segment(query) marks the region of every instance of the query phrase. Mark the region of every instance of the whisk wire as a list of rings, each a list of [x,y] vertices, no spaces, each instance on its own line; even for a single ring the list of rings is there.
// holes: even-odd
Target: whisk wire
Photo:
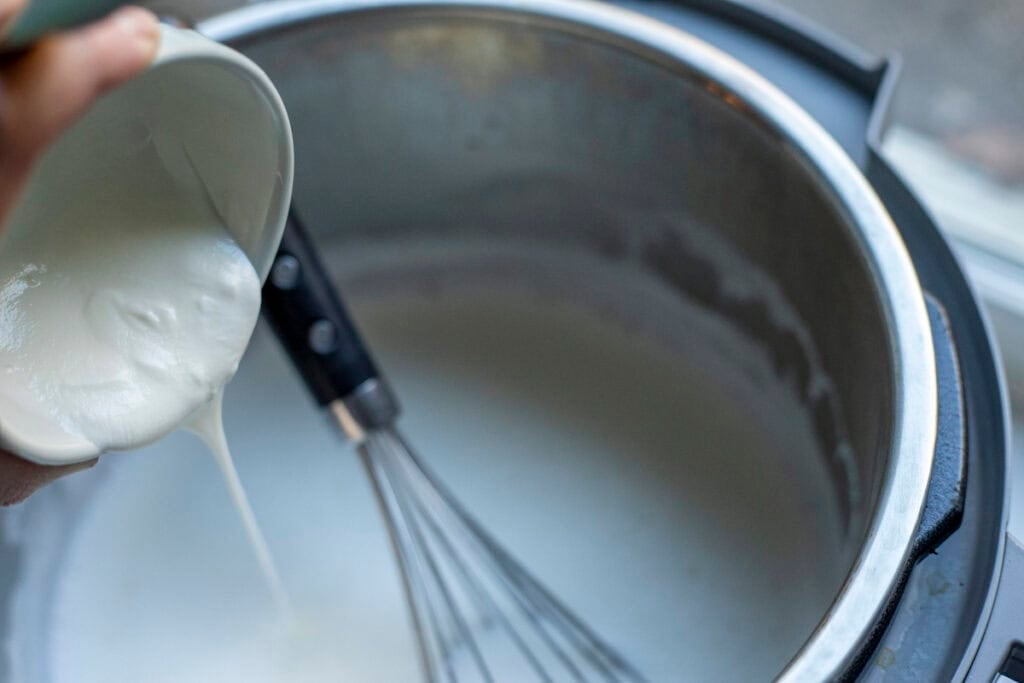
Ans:
[[[568,651],[558,641],[557,635],[561,635],[568,641],[564,634],[551,634],[548,624],[520,591],[522,587],[510,568],[492,548],[498,546],[438,481],[433,478],[408,444],[403,442],[398,432],[387,435],[396,439],[405,449],[405,462],[406,474],[421,483],[422,495],[418,500],[428,499],[441,511],[454,518],[454,522],[449,527],[460,532],[467,547],[478,557],[478,561],[492,569],[490,576],[513,603],[521,616],[534,627],[532,631],[542,644],[564,667],[575,681],[583,683],[586,679]],[[498,613],[509,627],[514,642],[521,644],[530,664],[536,662],[538,675],[543,682],[552,680],[540,665],[540,659],[499,609]]]
[[[387,436],[399,444],[405,457],[401,458],[410,474],[424,479],[423,493],[440,499],[440,507],[455,516],[459,522],[454,528],[465,528],[467,537],[471,544],[484,546],[479,554],[483,560],[495,566],[497,576],[511,585],[507,590],[517,603],[524,605],[528,618],[543,629],[545,620],[538,620],[537,611],[549,617],[546,621],[558,630],[561,636],[572,643],[611,683],[619,680],[616,675],[624,675],[627,679],[643,683],[644,678],[619,655],[600,639],[581,620],[538,581],[513,557],[465,509],[422,460],[398,430],[389,430]],[[526,600],[527,594],[534,600]],[[567,667],[575,670],[575,666]]]
[[[564,680],[644,683],[644,679],[523,568],[456,500],[395,429],[372,432],[359,449],[385,518],[399,562],[428,681],[463,683],[466,663],[480,681],[493,683],[497,680],[480,638],[487,638],[488,651],[494,657],[499,643],[488,638],[498,632],[507,635],[506,649],[518,652],[520,663],[541,683],[557,683]]]
[[[524,637],[513,625],[510,620],[500,609],[496,601],[489,596],[481,582],[470,570],[467,563],[460,557],[453,544],[438,522],[426,509],[427,505],[424,501],[418,500],[417,505],[420,509],[434,538],[455,569],[467,591],[472,597],[485,628],[490,628],[492,619],[506,633],[529,664],[531,669],[543,683],[555,683],[545,672],[542,663],[530,648]]]
[[[492,620],[499,625],[526,660],[534,674],[544,683],[554,683],[553,679],[545,672],[541,660],[531,649],[524,635],[517,630],[510,620],[501,610],[496,600],[489,595],[479,578],[472,573],[467,562],[459,555],[452,540],[437,519],[435,515],[455,513],[436,493],[428,489],[425,493],[429,500],[419,497],[415,498],[416,504],[441,549],[452,564],[467,590],[477,604],[477,611],[481,616],[485,628],[489,627]],[[527,607],[520,600],[516,603],[526,618],[534,620]],[[464,541],[471,546],[478,541],[468,534]],[[563,655],[566,665],[575,669],[567,655]],[[490,560],[482,550],[477,550],[484,561]],[[506,588],[513,598],[517,597],[506,583]],[[578,671],[574,671],[576,680],[583,680]],[[454,526],[455,530],[465,532],[460,526]],[[441,502],[438,506],[435,497]],[[551,647],[558,647],[552,642]]]
[[[441,632],[435,616],[428,605],[422,604],[422,592],[417,589],[422,580],[420,575],[413,566],[413,560],[410,556],[411,543],[407,541],[403,542],[404,524],[398,513],[394,499],[394,492],[390,489],[387,477],[379,471],[381,464],[372,456],[365,443],[359,445],[358,452],[372,486],[394,554],[398,561],[403,589],[407,601],[412,608],[410,613],[424,671],[433,672],[438,668],[436,655],[429,634]],[[432,628],[428,630],[423,622],[426,617]]]
[[[454,636],[457,643],[464,644],[481,678],[488,683],[493,683],[494,679],[468,624],[458,606],[450,582],[445,580],[444,573],[438,564],[434,553],[429,552],[430,546],[420,527],[419,518],[411,508],[419,499],[412,495],[412,491],[406,490],[404,496],[400,495],[396,496],[398,506],[405,520],[418,549],[417,557],[435,589],[448,618],[450,629],[441,635],[442,650],[446,661],[450,661],[454,649],[449,646]],[[398,470],[401,466],[402,453],[397,453],[393,447],[386,450],[386,457],[382,459],[384,466],[384,471],[390,474],[389,480],[393,489],[408,488],[409,481],[400,476]]]
[[[615,683],[615,669],[620,669],[636,679],[640,677],[634,672],[630,671],[628,665],[604,644],[569,610],[535,579],[491,537],[478,527],[477,532],[482,535],[481,540],[502,564],[504,569],[519,589],[536,600],[530,603],[539,611],[543,613],[564,638],[570,641],[604,675],[606,680]],[[471,518],[468,522],[476,524]]]
[[[432,586],[432,576],[426,559],[427,551],[412,528],[413,519],[403,503],[405,492],[399,489],[400,479],[392,475],[388,462],[373,451],[359,448],[374,484],[389,532],[399,546],[398,550],[406,597],[411,606],[418,643],[429,681],[444,681],[458,683],[459,679],[455,668],[453,648],[449,644],[458,628],[453,607],[444,605],[444,598],[438,596]],[[485,683],[491,683],[487,678],[489,672],[483,671]]]

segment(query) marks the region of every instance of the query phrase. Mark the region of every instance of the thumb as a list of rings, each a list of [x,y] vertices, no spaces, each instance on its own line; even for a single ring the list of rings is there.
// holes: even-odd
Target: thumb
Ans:
[[[61,466],[43,466],[22,459],[4,451],[0,451],[0,506],[6,506],[21,502],[37,489],[52,482],[61,477],[94,466],[95,460],[83,463]]]
[[[23,56],[3,67],[0,77],[0,160],[29,167],[34,159],[67,127],[80,117],[99,96],[141,72],[154,59],[159,43],[159,26],[154,14],[137,7],[126,7],[91,25],[44,39]]]

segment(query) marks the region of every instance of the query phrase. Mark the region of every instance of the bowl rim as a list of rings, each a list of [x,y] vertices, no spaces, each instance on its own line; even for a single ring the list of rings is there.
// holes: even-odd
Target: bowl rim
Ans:
[[[271,80],[261,68],[241,53],[196,31],[162,24],[160,48],[146,74],[170,66],[186,63],[203,63],[223,68],[254,88],[253,106],[262,106],[269,112],[277,130],[278,153],[277,190],[271,189],[271,202],[264,225],[259,228],[260,238],[258,248],[247,248],[246,251],[261,281],[265,281],[284,231],[290,204],[294,179],[294,143],[288,113],[280,96]]]

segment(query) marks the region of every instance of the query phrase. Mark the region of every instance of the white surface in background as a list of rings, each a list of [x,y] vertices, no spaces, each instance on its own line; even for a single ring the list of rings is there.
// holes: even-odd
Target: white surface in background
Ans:
[[[956,238],[985,246],[1024,266],[1024,192],[1019,188],[1003,186],[982,171],[973,168],[956,159],[939,143],[906,128],[895,128],[886,135],[884,150],[926,204],[940,219],[943,229]]]

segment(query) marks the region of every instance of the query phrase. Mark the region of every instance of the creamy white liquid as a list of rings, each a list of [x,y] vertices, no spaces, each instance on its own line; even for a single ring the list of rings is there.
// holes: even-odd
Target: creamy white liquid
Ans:
[[[260,528],[234,463],[224,431],[222,415],[223,393],[221,389],[209,403],[198,411],[188,424],[188,428],[206,445],[220,470],[232,501],[244,528],[245,533],[271,594],[286,625],[291,625],[293,617],[291,604],[278,572],[268,544]]]
[[[110,159],[98,159],[89,177],[64,178],[44,161],[40,172],[61,192],[26,197],[10,225],[32,224],[32,228],[11,228],[0,240],[0,434],[9,447],[32,460],[54,464],[83,460],[104,451],[130,449],[154,441],[179,426],[197,407],[210,400],[233,375],[256,322],[260,304],[260,281],[253,267],[195,186],[187,193],[180,178],[172,177],[157,145],[144,127],[120,131],[122,145],[112,142]],[[21,221],[19,216],[32,214],[32,221]]]
[[[693,358],[682,361],[659,344],[548,297],[469,289],[465,295],[354,297],[355,310],[406,406],[402,427],[435,470],[510,550],[652,680],[766,680],[794,654],[827,608],[845,569],[834,496],[809,425],[767,374],[752,379],[744,373],[762,362],[751,354],[733,375],[714,366],[715,350],[693,324]],[[224,418],[238,464],[292,600],[296,625],[284,625],[211,459],[194,439],[175,434],[144,452],[63,482],[21,511],[20,535],[31,538],[12,612],[18,664],[12,683],[316,683],[419,681],[416,652],[393,558],[357,458],[325,423],[270,334],[259,333],[227,394]],[[56,514],[61,496],[72,512],[63,526]]]

